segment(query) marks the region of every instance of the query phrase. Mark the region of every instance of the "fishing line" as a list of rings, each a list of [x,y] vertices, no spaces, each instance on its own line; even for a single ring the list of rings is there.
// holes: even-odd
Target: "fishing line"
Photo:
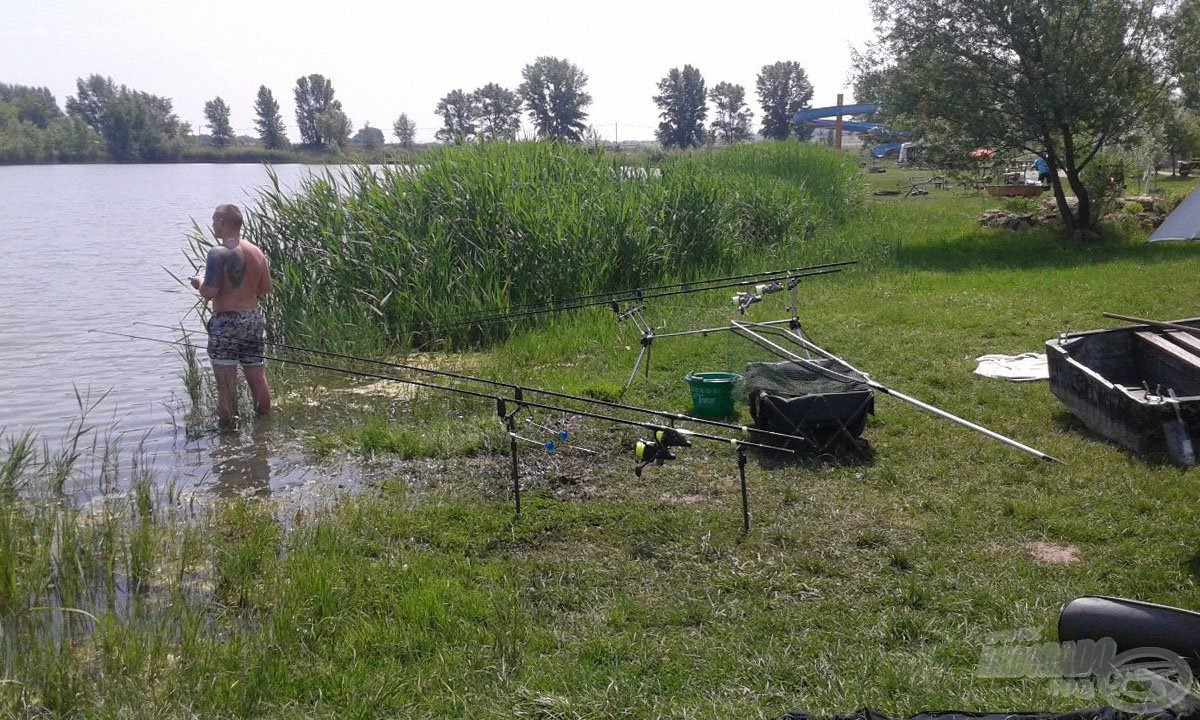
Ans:
[[[794,268],[763,271],[752,273],[641,287],[623,290],[606,291],[553,300],[527,302],[510,306],[504,314],[546,307],[545,312],[553,312],[557,305],[603,305],[612,302],[630,302],[652,296],[666,296],[667,291],[679,291],[686,293],[729,287],[718,283],[737,283],[741,281],[760,282],[752,279],[768,276],[790,275],[830,268],[839,268],[857,263],[857,261],[838,261]],[[434,326],[438,323],[468,319],[481,313],[465,311],[449,314],[433,320]]]
[[[264,343],[273,347],[337,359],[346,360],[395,369],[404,370],[516,390],[566,400],[631,412],[640,412],[671,420],[703,425],[748,435],[752,430],[756,434],[780,439],[786,443],[803,442],[805,438],[771,431],[668,411],[647,408],[539,388],[447,371],[363,357],[270,341]],[[135,325],[170,330],[178,329],[168,326],[136,321]],[[225,337],[224,334],[196,330],[196,334],[209,334],[215,337]],[[177,341],[147,338],[155,342],[181,344]],[[288,362],[280,358],[280,362]]]
[[[789,448],[643,421],[533,401],[523,397],[525,391],[604,405],[609,403],[586,398],[494,381],[446,373],[453,378],[470,379],[500,387],[512,388],[513,395],[494,394],[470,389],[383,374],[357,370],[263,354],[263,358],[283,363],[360,377],[397,382],[430,389],[456,393],[495,401],[500,405],[511,403],[519,409],[527,407],[641,428],[681,439],[694,438],[728,444],[734,447],[748,447],[794,454]],[[95,333],[201,350],[205,347],[183,342],[90,328],[89,333]],[[699,418],[631,406],[612,405],[623,409],[698,423]],[[795,436],[771,433],[793,441],[804,439]],[[499,412],[500,416],[509,417],[508,412]],[[724,425],[735,430],[738,426]],[[412,367],[409,369],[425,371],[420,368]],[[742,426],[743,430],[748,432],[749,428]],[[428,371],[439,375],[439,371]]]
[[[796,272],[783,271],[773,276],[692,288],[647,293],[642,291],[622,291],[610,294],[602,299],[573,300],[550,303],[540,303],[528,309],[519,309],[515,312],[507,311],[474,315],[453,315],[431,320],[418,326],[430,330],[441,330],[472,325],[483,325],[514,320],[533,316],[592,307],[608,306],[619,313],[622,304],[690,294],[707,290],[714,290],[753,286],[770,282],[788,281],[792,279],[824,275],[843,272],[842,266]],[[839,264],[846,265],[857,261],[847,261]]]

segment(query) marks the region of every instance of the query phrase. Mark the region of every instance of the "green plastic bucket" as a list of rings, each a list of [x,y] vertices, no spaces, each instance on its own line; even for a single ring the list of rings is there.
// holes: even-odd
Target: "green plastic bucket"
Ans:
[[[690,372],[684,378],[690,386],[694,413],[709,417],[726,417],[733,412],[733,391],[735,386],[742,378],[740,374],[724,372]]]

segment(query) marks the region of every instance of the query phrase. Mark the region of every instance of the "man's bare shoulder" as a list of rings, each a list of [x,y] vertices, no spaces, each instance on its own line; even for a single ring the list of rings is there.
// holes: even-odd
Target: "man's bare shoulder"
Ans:
[[[208,250],[208,257],[214,260],[222,261],[226,258],[237,255],[237,249],[229,248],[219,244],[212,247]]]

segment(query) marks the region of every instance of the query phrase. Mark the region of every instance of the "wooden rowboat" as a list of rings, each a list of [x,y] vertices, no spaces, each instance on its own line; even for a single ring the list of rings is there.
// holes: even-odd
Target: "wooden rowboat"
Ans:
[[[989,195],[1000,197],[1025,197],[1029,198],[1038,197],[1043,192],[1043,188],[1038,185],[987,185],[984,188]]]
[[[1195,430],[1200,428],[1200,317],[1172,323],[1180,326],[1197,328],[1197,332],[1140,325],[1062,335],[1046,342],[1051,392],[1090,429],[1138,454],[1167,451],[1164,425],[1177,420],[1176,405],[1181,413],[1184,424],[1193,431],[1192,442],[1196,442]],[[1170,391],[1174,391],[1178,402],[1170,400]]]

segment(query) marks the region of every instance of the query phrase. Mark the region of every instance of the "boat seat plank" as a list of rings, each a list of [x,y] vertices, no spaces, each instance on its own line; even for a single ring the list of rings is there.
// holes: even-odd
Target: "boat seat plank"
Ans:
[[[1155,366],[1154,377],[1147,377],[1153,384],[1161,383],[1164,388],[1171,387],[1179,394],[1194,394],[1200,391],[1200,355],[1192,352],[1156,333],[1140,331],[1135,333],[1136,342],[1145,358]],[[1149,367],[1146,375],[1150,374]]]
[[[1164,335],[1173,342],[1194,354],[1200,355],[1200,337],[1192,333],[1183,331],[1168,331]]]

